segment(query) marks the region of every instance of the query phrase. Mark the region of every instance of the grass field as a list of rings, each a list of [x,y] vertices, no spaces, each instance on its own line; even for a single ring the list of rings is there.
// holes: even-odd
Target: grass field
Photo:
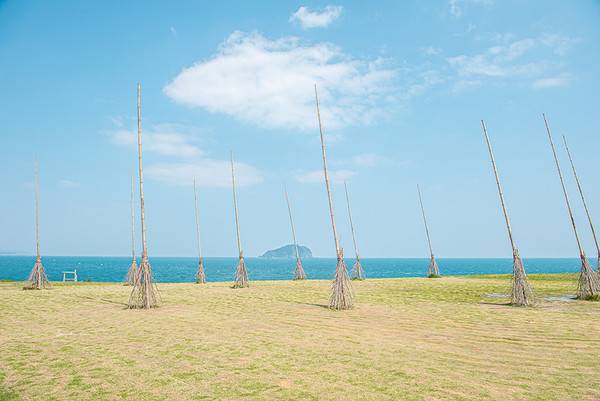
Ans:
[[[536,308],[507,306],[507,299],[486,296],[508,291],[509,276],[492,275],[467,277],[372,279],[353,283],[358,304],[352,311],[332,311],[326,308],[331,280],[252,282],[249,288],[232,290],[229,283],[191,284],[158,284],[162,300],[160,308],[149,310],[124,309],[131,288],[115,283],[53,283],[52,290],[22,291],[22,283],[0,283],[0,400],[102,400],[123,399],[146,400],[212,399],[235,400],[428,400],[444,399],[547,400],[600,400],[600,302],[541,301]],[[574,275],[529,275],[532,288],[538,297],[572,294],[576,285]]]

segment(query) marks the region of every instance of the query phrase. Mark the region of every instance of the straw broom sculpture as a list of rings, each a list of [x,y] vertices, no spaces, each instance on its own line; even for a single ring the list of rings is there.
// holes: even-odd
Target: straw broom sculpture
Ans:
[[[491,160],[497,185],[509,236],[513,254],[513,278],[512,289],[510,299],[510,304],[517,306],[532,306],[535,302],[532,290],[529,284],[522,261],[518,253],[518,250],[514,242],[509,220],[500,184],[494,159],[486,128],[483,120],[481,120]]]
[[[146,309],[156,307],[158,307],[158,293],[149,262],[146,243],[145,218],[145,212],[143,186],[142,151],[141,132],[140,99],[140,86],[138,83],[138,144],[139,166],[141,209],[142,247],[143,246],[142,258],[129,300],[127,306],[129,308],[142,308]]]
[[[232,288],[240,288],[249,286],[249,280],[244,260],[243,253],[241,247],[239,227],[236,196],[233,157],[232,150],[231,153],[232,179],[233,187],[234,203],[236,222],[237,235],[239,256],[239,261],[238,266],[236,272],[236,276],[234,284]]]
[[[306,276],[302,266],[300,260],[295,234],[292,217],[289,199],[288,195],[287,188],[285,181],[284,180],[284,185],[288,209],[292,231],[297,259],[296,267],[294,274],[294,280],[306,280]]]
[[[324,172],[328,196],[333,232],[335,243],[337,258],[337,264],[332,287],[332,291],[329,302],[329,308],[337,310],[351,309],[353,306],[353,297],[351,284],[343,257],[343,250],[339,245],[335,223],[327,169],[324,141],[318,99],[317,86],[315,83],[315,91],[321,141],[324,164]]]
[[[596,269],[599,273],[600,263],[600,248],[598,242],[589,212],[583,194],[575,169],[567,144],[565,136],[563,134],[563,138],[567,152],[573,171],[578,187],[581,197],[588,219],[598,254],[598,264]]]
[[[353,269],[352,274],[352,280],[364,280],[365,278],[364,272],[361,265],[357,248],[355,236],[351,214],[350,210],[349,199],[346,181],[344,181],[345,190],[347,202],[349,217],[353,239],[356,257],[356,262]]]
[[[434,257],[434,253],[433,253],[429,234],[423,206],[421,198],[420,189],[418,183],[417,185],[419,199],[425,226],[431,257],[430,263],[428,269],[427,276],[430,278],[435,278],[440,276],[440,275],[436,261]]]
[[[132,244],[133,260],[131,265],[125,278],[125,285],[134,285],[138,269],[135,253],[135,246],[134,223],[134,203],[133,180],[133,171],[131,174],[131,200],[132,222]]]
[[[578,299],[591,299],[600,297],[600,277],[593,270],[582,248],[577,232],[566,190],[555,151],[545,114],[543,116],[547,131],[558,172],[568,209],[577,243],[580,252],[581,266],[581,271],[579,275],[577,294]]]
[[[41,258],[39,244],[39,223],[38,200],[37,171],[37,155],[35,155],[35,178],[36,200],[36,227],[37,249],[37,256],[35,264],[28,278],[28,282],[24,287],[24,289],[36,289],[49,288],[50,284],[41,261]]]
[[[195,206],[196,215],[197,231],[198,242],[199,258],[199,263],[197,272],[196,277],[196,284],[205,284],[206,280],[204,271],[203,266],[203,259],[201,255],[200,239],[199,230],[198,208],[197,203],[196,182],[194,178],[194,184]]]

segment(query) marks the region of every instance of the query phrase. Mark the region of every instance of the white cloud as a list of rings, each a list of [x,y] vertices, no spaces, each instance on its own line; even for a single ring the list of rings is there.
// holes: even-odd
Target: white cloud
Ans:
[[[422,56],[430,56],[439,54],[441,50],[438,48],[434,48],[434,47],[430,45],[431,46],[423,47],[420,50]]]
[[[176,36],[177,34],[177,33],[176,29],[172,26],[171,25],[170,30],[173,36]]]
[[[318,170],[314,171],[297,174],[294,178],[298,181],[304,183],[322,183],[325,181],[324,174],[324,170]],[[337,184],[342,184],[345,180],[349,179],[357,173],[349,170],[328,170],[328,175],[330,183]]]
[[[73,182],[69,180],[60,180],[58,183],[59,186],[66,187],[77,187],[81,184]]]
[[[554,35],[544,35],[538,38],[528,38],[520,40],[514,40],[512,34],[498,35],[494,39],[503,43],[492,46],[482,53],[474,55],[460,55],[446,59],[448,63],[455,67],[460,77],[471,77],[475,76],[504,78],[513,77],[536,78],[562,68],[562,63],[555,56],[564,57],[569,46],[576,41],[565,37]],[[553,54],[549,54],[548,50],[552,50]],[[474,82],[472,79],[467,82]]]
[[[563,35],[557,34],[544,34],[540,39],[541,43],[548,47],[552,48],[557,55],[562,56],[566,56],[571,47],[581,40],[578,38],[570,38]]]
[[[462,17],[462,13],[457,4],[457,0],[450,0],[450,13],[457,19],[458,19]]]
[[[362,153],[364,154],[357,155],[352,158],[353,163],[362,166],[373,166],[377,165],[380,158],[374,153]]]
[[[205,154],[196,146],[190,143],[195,140],[196,130],[186,127],[174,124],[161,124],[159,125],[154,125],[147,129],[142,129],[142,146],[144,151],[154,152],[165,155],[183,157],[199,157]],[[121,128],[107,132],[114,144],[133,148],[137,148],[138,144],[138,137],[137,128],[128,130],[122,127],[122,123],[117,120],[112,120]]]
[[[294,13],[293,13],[289,19],[290,22],[298,21],[303,29],[319,27],[327,27],[340,16],[343,8],[339,6],[328,5],[322,13],[316,12],[309,12],[308,7],[302,6]]]
[[[171,184],[185,186],[191,186],[195,178],[198,186],[205,187],[232,187],[231,165],[229,160],[219,160],[206,158],[192,163],[162,163],[146,166],[144,172],[148,177]],[[259,183],[263,181],[263,177],[261,171],[254,167],[244,163],[234,162],[236,186],[247,186]]]
[[[454,18],[458,19],[462,18],[464,15],[463,9],[471,4],[492,5],[494,2],[494,0],[449,0],[450,12]]]
[[[564,73],[557,76],[550,78],[545,78],[536,80],[533,84],[533,89],[543,89],[547,88],[556,87],[568,86],[571,82],[571,78],[570,74]]]
[[[198,62],[184,70],[163,88],[164,93],[179,103],[204,108],[211,112],[228,114],[248,123],[261,127],[297,130],[313,130],[317,127],[314,84],[318,84],[322,121],[327,130],[354,124],[368,124],[390,113],[394,103],[392,82],[397,70],[385,69],[381,58],[372,61],[354,60],[332,44],[302,45],[297,38],[283,38],[272,41],[257,33],[235,32],[220,45],[218,53],[208,61]]]

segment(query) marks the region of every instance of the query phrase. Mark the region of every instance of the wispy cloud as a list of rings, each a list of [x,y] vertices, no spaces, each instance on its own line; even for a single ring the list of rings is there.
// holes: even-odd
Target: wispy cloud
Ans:
[[[172,26],[171,25],[170,30],[173,36],[176,36],[177,34],[177,33],[176,29]]]
[[[81,184],[68,180],[60,180],[58,183],[59,186],[66,187],[77,187]]]
[[[176,124],[157,124],[144,129],[142,135],[143,147],[145,152],[153,152],[159,155],[168,156],[168,161],[145,165],[144,171],[147,177],[173,185],[188,186],[192,185],[194,178],[199,186],[210,187],[226,187],[231,185],[231,167],[230,160],[209,158],[206,153],[193,143],[198,141],[204,130]],[[124,129],[121,119],[112,119],[118,129],[105,132],[114,144],[131,148],[137,148],[138,144],[137,129]],[[263,173],[257,168],[242,162],[235,162],[236,176],[236,185],[244,186],[256,184],[263,181]]]
[[[209,60],[200,62],[186,68],[163,89],[164,93],[179,103],[204,108],[211,112],[228,114],[248,123],[261,127],[297,130],[314,130],[315,102],[314,83],[318,84],[323,122],[331,129],[354,124],[369,124],[384,116],[391,114],[391,108],[395,106],[393,95],[393,79],[398,71],[384,68],[386,61],[380,58],[370,61],[354,59],[330,43],[301,44],[297,38],[283,38],[273,41],[257,33],[236,32],[220,45],[218,53]]]
[[[540,42],[546,46],[553,49],[555,54],[561,56],[566,56],[569,50],[582,39],[578,38],[572,38],[559,34],[545,34],[540,38]]]
[[[293,177],[299,182],[312,184],[313,183],[321,183],[325,181],[324,174],[324,170],[317,170],[315,171],[300,173]],[[328,170],[328,176],[331,183],[338,184],[342,184],[344,181],[349,179],[357,173],[350,170]]]
[[[516,78],[520,77],[528,80],[528,86],[532,79],[537,79],[533,85],[536,89],[546,86],[566,85],[569,81],[569,74],[560,70],[564,68],[564,63],[558,58],[563,58],[576,40],[560,35],[543,35],[537,38],[527,38],[515,41],[513,34],[497,34],[494,39],[501,42],[490,47],[482,53],[474,55],[460,55],[446,59],[448,63],[455,68],[460,79],[456,84],[464,86],[479,82],[485,78]],[[557,74],[556,78],[541,78],[551,74]]]
[[[184,186],[191,186],[195,178],[197,185],[205,187],[228,187],[232,186],[231,167],[230,160],[219,160],[206,158],[189,163],[162,163],[151,165],[145,168],[145,172],[148,177],[170,184]],[[262,172],[258,169],[245,163],[235,162],[235,168],[236,186],[247,186],[259,183],[264,180]]]
[[[294,13],[293,13],[289,19],[290,22],[299,22],[302,28],[306,29],[318,27],[326,27],[340,17],[343,8],[340,6],[327,5],[322,13],[309,11],[308,7],[302,6]]]
[[[571,81],[571,75],[567,73],[564,73],[557,76],[549,78],[545,78],[536,80],[533,84],[533,89],[542,89],[556,87],[561,87],[568,86]]]
[[[441,50],[438,48],[434,48],[434,47],[430,45],[431,46],[423,47],[420,50],[422,56],[430,56],[437,55],[439,54]]]
[[[464,16],[464,9],[472,4],[487,5],[492,5],[494,2],[494,0],[449,0],[450,13],[454,18],[459,19]]]
[[[145,151],[154,152],[165,155],[183,157],[199,157],[204,156],[204,152],[190,142],[197,141],[197,129],[194,129],[175,124],[158,124],[143,130],[143,147]],[[125,129],[118,120],[113,120],[116,124],[120,126],[118,129],[106,132],[112,142],[118,145],[132,148],[138,146],[138,139],[137,128]]]

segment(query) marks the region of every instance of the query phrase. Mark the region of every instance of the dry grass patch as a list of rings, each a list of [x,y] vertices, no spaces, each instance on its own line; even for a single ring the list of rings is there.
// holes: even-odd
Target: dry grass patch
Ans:
[[[374,279],[353,282],[359,306],[350,311],[332,311],[326,308],[331,282],[326,280],[253,282],[249,288],[233,290],[228,283],[191,284],[158,284],[163,306],[150,310],[132,310],[124,308],[131,288],[111,283],[54,283],[51,291],[22,291],[22,282],[0,285],[0,346],[0,399],[59,399],[63,400],[112,399],[161,400],[165,399],[300,400],[349,399],[382,400],[486,399],[511,400],[541,399],[548,400],[600,398],[600,344],[600,302],[542,302],[536,308],[508,307],[505,300],[486,297],[488,293],[505,292],[510,284],[509,276],[473,276],[469,277]],[[540,296],[559,296],[572,293],[575,284],[571,275],[529,275],[533,290]]]

